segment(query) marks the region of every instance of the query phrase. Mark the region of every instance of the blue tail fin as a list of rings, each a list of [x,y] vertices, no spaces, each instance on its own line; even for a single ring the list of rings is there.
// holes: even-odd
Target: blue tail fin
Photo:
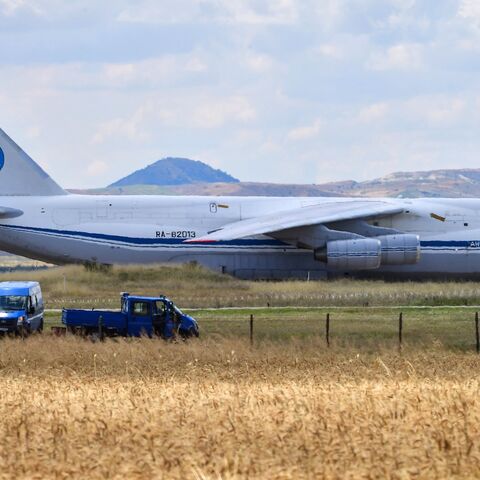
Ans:
[[[4,131],[0,129],[0,196],[42,196],[65,195],[68,193],[52,180],[47,173],[18,146]]]

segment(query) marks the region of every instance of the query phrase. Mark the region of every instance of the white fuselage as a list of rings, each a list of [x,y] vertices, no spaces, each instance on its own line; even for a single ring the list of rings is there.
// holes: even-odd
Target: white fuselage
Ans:
[[[184,243],[230,223],[276,212],[325,203],[351,201],[356,199],[340,198],[200,197],[58,195],[31,197],[0,197],[0,205],[24,211],[22,216],[0,220],[0,249],[13,253],[58,264],[92,262],[108,264],[181,262],[194,261],[214,269],[249,278],[322,277],[328,272],[326,266],[314,260],[312,252],[265,236],[208,244]],[[403,206],[405,213],[376,220],[377,225],[419,235],[421,243],[421,258],[418,264],[380,267],[379,271],[421,275],[474,275],[480,272],[480,199],[383,199],[383,201]],[[434,217],[444,217],[445,222]]]

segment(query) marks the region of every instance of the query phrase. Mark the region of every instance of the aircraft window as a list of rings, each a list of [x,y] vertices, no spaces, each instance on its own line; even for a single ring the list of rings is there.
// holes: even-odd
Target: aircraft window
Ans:
[[[132,312],[134,316],[148,316],[149,314],[149,303],[145,302],[133,302]]]

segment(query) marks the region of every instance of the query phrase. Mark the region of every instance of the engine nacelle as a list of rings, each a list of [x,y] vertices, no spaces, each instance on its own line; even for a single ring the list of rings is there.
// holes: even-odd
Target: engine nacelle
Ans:
[[[419,236],[412,234],[398,234],[394,235],[388,235],[376,237],[381,243],[381,265],[393,265],[414,264],[419,261],[421,249]]]
[[[318,249],[314,251],[314,256],[316,260],[327,263],[328,267],[343,270],[358,270],[375,269],[380,266],[382,257],[381,250],[381,242],[377,239],[368,238],[368,239],[337,240],[328,242],[325,248]]]

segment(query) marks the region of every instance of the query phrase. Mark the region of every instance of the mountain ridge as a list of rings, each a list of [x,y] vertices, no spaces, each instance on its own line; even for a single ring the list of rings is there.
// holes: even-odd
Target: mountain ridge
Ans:
[[[173,195],[239,196],[292,196],[389,197],[400,198],[437,197],[454,198],[480,197],[480,169],[449,169],[427,170],[412,172],[396,172],[370,180],[362,181],[349,180],[314,184],[281,184],[262,182],[241,182],[227,173],[214,169],[203,163],[190,160],[186,163],[180,162],[182,167],[197,167],[197,163],[207,167],[206,177],[214,181],[200,181],[202,173],[185,172],[181,173],[174,171],[172,182],[160,184],[154,182],[153,175],[147,178],[150,183],[131,183],[146,177],[137,173],[147,171],[151,166],[162,167],[162,161],[157,162],[126,177],[129,181],[122,183],[118,181],[105,188],[86,190],[69,190],[75,193],[126,195],[140,194]],[[229,181],[216,181],[217,178],[227,178]],[[189,160],[187,159],[174,159],[170,160]]]
[[[111,184],[106,188],[117,187],[125,187],[135,185],[158,185],[162,186],[190,184],[195,183],[237,183],[239,180],[219,169],[215,169],[201,161],[178,157],[167,157],[153,163],[142,169],[137,170]]]

